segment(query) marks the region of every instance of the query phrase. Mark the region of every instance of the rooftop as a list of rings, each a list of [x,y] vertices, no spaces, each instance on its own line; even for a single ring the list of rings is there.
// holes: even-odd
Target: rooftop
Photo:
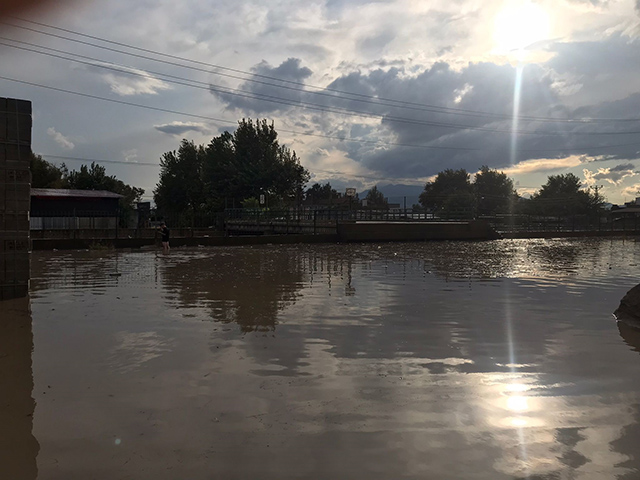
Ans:
[[[97,190],[86,190],[64,189],[53,189],[31,188],[31,197],[54,197],[58,198],[62,197],[73,198],[114,198],[118,199],[123,197],[122,195],[107,191]]]

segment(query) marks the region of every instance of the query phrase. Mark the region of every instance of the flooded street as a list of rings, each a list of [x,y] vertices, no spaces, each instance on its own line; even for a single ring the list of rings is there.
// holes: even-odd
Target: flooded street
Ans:
[[[31,301],[2,304],[14,327],[4,327],[0,347],[12,364],[3,363],[1,391],[12,391],[6,406],[0,405],[0,419],[5,427],[2,462],[15,479],[415,479],[640,479],[640,332],[616,324],[612,315],[624,294],[640,281],[640,242],[618,239],[559,239],[348,245],[303,245],[173,249],[168,256],[156,251],[33,252]]]

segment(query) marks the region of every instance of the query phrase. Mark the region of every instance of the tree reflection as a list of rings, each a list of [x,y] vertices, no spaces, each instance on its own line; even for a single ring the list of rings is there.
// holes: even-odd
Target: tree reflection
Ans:
[[[37,478],[36,457],[40,447],[32,433],[35,404],[32,394],[33,387],[32,360],[33,338],[29,302],[27,298],[2,302],[3,313],[0,322],[0,424],[2,431],[0,438],[0,478],[27,480]]]
[[[266,248],[242,248],[209,252],[205,255],[179,258],[177,262],[163,266],[162,273],[163,282],[169,291],[176,292],[180,303],[183,307],[206,306],[214,320],[226,323],[236,322],[243,332],[275,330],[279,312],[295,302],[303,285],[303,260],[297,252],[277,247]]]

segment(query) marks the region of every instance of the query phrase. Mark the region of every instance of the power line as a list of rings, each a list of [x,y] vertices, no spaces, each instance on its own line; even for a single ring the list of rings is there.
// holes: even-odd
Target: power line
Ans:
[[[130,106],[195,118],[207,120],[225,125],[236,122],[238,120],[229,120],[184,112],[146,105],[138,104],[85,93],[77,92],[56,87],[49,86],[3,76],[0,76],[0,79],[37,87],[74,95]],[[447,150],[476,151],[481,149],[475,148],[461,147],[439,146],[409,144],[393,142],[379,142],[320,134],[284,129],[279,128],[279,131],[296,135],[308,136],[338,140],[342,141],[366,144],[378,146],[399,146],[430,149]]]
[[[83,93],[11,78],[0,75],[0,79],[60,92],[114,103],[157,111],[207,120],[227,125],[236,121],[234,120],[228,120],[212,117],[139,104]],[[296,135],[309,136],[377,146],[399,146],[404,147],[443,150],[474,151],[487,151],[487,149],[463,147],[424,145],[400,143],[396,142],[379,142],[306,132],[284,129],[279,129],[279,131]],[[640,145],[640,143],[629,143],[627,144],[588,146],[577,146],[572,148],[558,149],[521,149],[520,152],[532,153],[537,152],[557,152],[568,152],[579,150],[608,149]]]
[[[31,43],[0,36],[0,39],[25,44],[31,46],[91,60],[89,62],[20,46],[0,42],[0,44],[8,47],[91,66],[149,79],[160,79],[169,83],[210,91],[215,91],[224,94],[270,102],[330,113],[352,116],[379,119],[392,122],[464,130],[474,130],[495,133],[549,136],[560,136],[565,137],[571,135],[583,136],[588,135],[617,135],[640,134],[640,131],[622,132],[567,132],[563,133],[539,131],[504,130],[472,125],[452,124],[378,114],[348,109],[328,108],[315,104],[306,102],[292,101],[278,97],[208,84],[204,82],[158,72],[148,71],[140,73],[136,67],[106,62],[98,58],[81,55]],[[182,81],[172,80],[177,79]]]
[[[161,167],[160,163],[142,162],[132,162],[121,160],[116,160],[94,159],[88,158],[67,156],[44,154],[38,154],[43,157],[52,159],[78,161],[88,163],[90,162],[112,164],[119,164],[131,166],[144,166]],[[378,180],[389,180],[389,177],[380,177],[368,175],[352,174],[344,172],[332,170],[313,169],[311,173],[314,173],[318,172],[333,175],[339,175],[352,178],[362,178]],[[416,178],[398,178],[394,177],[393,181],[416,181]]]
[[[7,25],[41,34],[107,50],[172,65],[201,71],[212,74],[268,85],[274,87],[291,89],[311,94],[323,95],[344,100],[359,101],[398,108],[410,108],[415,107],[436,113],[456,115],[491,117],[507,120],[511,120],[514,116],[480,111],[424,104],[368,95],[328,88],[309,85],[303,83],[255,73],[200,61],[143,48],[51,25],[17,17],[12,17],[20,21],[61,31],[115,45],[164,57],[206,66],[212,68],[248,75],[249,78],[235,76],[158,59],[112,48],[28,27],[7,22],[0,22]],[[640,118],[607,118],[559,119],[550,117],[518,116],[520,120],[526,120],[553,123],[575,123],[632,122],[640,121]],[[262,78],[287,84],[296,85],[305,88],[295,88],[256,80],[252,77]],[[342,95],[349,95],[358,98],[347,98],[325,93],[332,92]],[[307,88],[312,88],[319,91],[311,91]]]

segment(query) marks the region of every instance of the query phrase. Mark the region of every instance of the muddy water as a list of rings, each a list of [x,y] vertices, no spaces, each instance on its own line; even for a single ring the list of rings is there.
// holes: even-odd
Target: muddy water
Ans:
[[[16,479],[435,479],[640,479],[640,332],[617,326],[611,314],[626,291],[639,282],[640,242],[609,240],[524,240],[465,243],[270,246],[226,248],[175,249],[167,256],[154,251],[118,252],[51,252],[34,254],[31,305],[15,303],[3,312],[19,326],[2,335],[0,367],[11,359],[11,375],[3,375],[0,391],[14,392],[0,407],[6,450],[1,462]]]

